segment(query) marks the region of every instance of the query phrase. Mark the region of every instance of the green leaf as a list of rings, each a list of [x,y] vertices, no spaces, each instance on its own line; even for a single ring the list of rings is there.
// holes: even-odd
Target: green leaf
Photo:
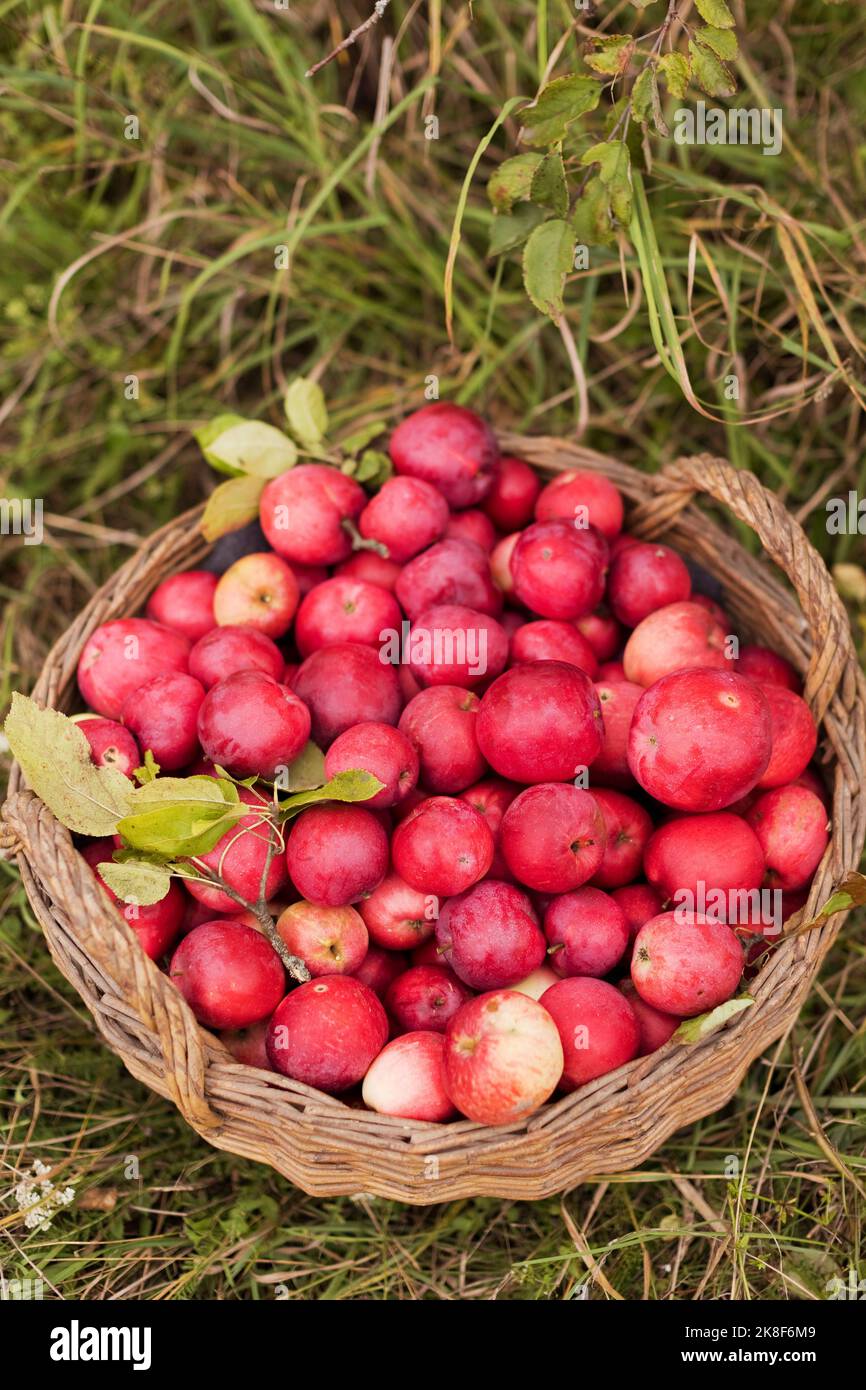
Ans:
[[[214,541],[223,535],[236,530],[257,519],[261,495],[265,485],[265,479],[248,476],[239,476],[219,485],[209,497],[200,524],[200,529],[208,541]]]
[[[555,212],[558,216],[563,217],[568,209],[568,195],[563,160],[558,150],[552,150],[540,162],[532,179],[530,194],[532,202]]]
[[[754,1005],[755,1001],[750,995],[744,994],[725,1002],[706,1014],[685,1020],[676,1030],[672,1036],[675,1041],[691,1044],[699,1042],[719,1029],[731,1018]]]
[[[600,84],[590,77],[572,74],[556,79],[543,88],[536,101],[521,112],[523,124],[523,138],[529,145],[540,146],[552,144],[562,139],[570,125],[582,115],[596,108],[600,99],[602,88]]]
[[[326,780],[324,754],[314,742],[309,741],[295,760],[287,768],[284,775],[279,778],[279,791],[296,792],[317,789],[323,786]]]
[[[121,862],[107,862],[100,865],[97,871],[99,876],[114,893],[124,902],[147,906],[162,900],[168,893],[171,882],[171,872],[163,865],[150,860],[126,858]]]
[[[487,195],[496,212],[509,212],[515,202],[528,200],[534,175],[544,156],[538,153],[524,153],[504,161],[488,180],[487,187]]]
[[[727,29],[733,28],[735,24],[734,17],[725,0],[695,0],[696,8],[707,24],[718,28]]]
[[[155,780],[159,774],[160,766],[156,762],[151,750],[147,749],[145,752],[143,765],[133,770],[133,775],[138,783],[141,784]]]
[[[584,60],[589,67],[600,74],[614,76],[620,75],[628,69],[635,47],[635,39],[630,35],[597,35],[590,40],[584,52]]]
[[[297,460],[297,447],[283,432],[264,422],[229,417],[233,422],[209,442],[203,453],[208,462],[220,471],[236,476],[250,475],[266,479],[278,476],[293,466]]]
[[[92,836],[107,836],[113,834],[129,806],[134,790],[131,781],[115,767],[96,767],[92,760],[90,746],[80,727],[58,711],[40,708],[33,700],[15,692],[4,727],[10,749],[20,765],[30,788],[48,807],[62,824],[72,831]]]
[[[359,427],[342,437],[339,442],[339,447],[344,453],[352,455],[366,448],[370,443],[384,434],[386,427],[379,421],[372,421]]]
[[[664,78],[671,96],[677,99],[682,99],[686,97],[690,79],[690,65],[684,55],[679,52],[671,52],[660,58],[657,66],[659,72]]]
[[[523,261],[524,284],[528,295],[535,307],[555,320],[561,315],[563,307],[563,294],[566,276],[573,269],[575,238],[574,231],[569,223],[561,219],[555,219],[544,223],[532,233],[524,248]]]
[[[214,458],[209,457],[209,451],[212,444],[223,434],[235,426],[246,423],[245,417],[232,413],[225,413],[217,416],[194,431],[194,437],[199,445],[206,460],[214,467],[221,471],[228,471],[234,473],[235,469],[227,469],[218,457]]]
[[[640,73],[633,84],[631,96],[633,118],[640,124],[645,123],[651,111],[652,105],[652,86],[654,75],[652,67],[647,65]]]
[[[585,152],[580,160],[582,164],[600,164],[600,180],[607,188],[611,212],[618,223],[625,225],[630,221],[632,194],[630,156],[627,146],[621,141],[607,141],[597,143]]]
[[[720,58],[726,60],[734,60],[738,55],[738,43],[736,35],[732,30],[710,27],[704,27],[694,31],[695,40],[708,47]]]
[[[729,97],[735,93],[736,86],[729,71],[721,61],[711,50],[690,40],[689,47],[692,63],[692,80],[708,95],[716,97]]]
[[[216,778],[202,775],[185,778],[162,778],[145,784],[132,792],[128,814],[118,823],[117,828],[126,845],[139,850],[174,857],[180,857],[207,853],[238,820],[255,809],[240,801],[237,787],[225,778]]]
[[[366,448],[357,460],[353,475],[358,482],[364,484],[373,489],[380,487],[393,474],[393,467],[390,456],[383,452]]]
[[[328,429],[328,414],[323,392],[318,383],[299,376],[291,382],[285,396],[284,407],[290,430],[304,449],[316,451],[319,447]]]
[[[371,773],[361,770],[349,769],[338,774],[322,786],[297,793],[280,802],[279,808],[282,819],[289,819],[308,807],[325,801],[354,802],[367,801],[383,788],[383,784]]]
[[[612,219],[608,190],[598,174],[588,181],[572,214],[571,224],[575,233],[576,244],[606,246],[615,245],[616,239]]]
[[[536,205],[527,202],[518,204],[511,214],[500,213],[492,221],[490,234],[489,255],[495,256],[517,248],[524,243],[532,231],[544,220],[545,212]]]

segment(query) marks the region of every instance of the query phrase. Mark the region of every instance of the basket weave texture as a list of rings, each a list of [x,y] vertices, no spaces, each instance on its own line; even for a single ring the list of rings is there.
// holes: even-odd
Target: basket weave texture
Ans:
[[[847,615],[822,560],[780,502],[751,475],[708,455],[680,459],[653,477],[591,450],[558,439],[502,434],[502,451],[525,459],[547,476],[568,468],[591,468],[610,478],[626,497],[628,529],[643,538],[662,539],[712,572],[722,584],[725,604],[743,634],[780,650],[805,677],[805,697],[821,727],[820,748],[833,791],[832,836],[801,913],[749,989],[757,1003],[698,1045],[673,1042],[506,1127],[489,1128],[467,1121],[438,1126],[378,1116],[281,1076],[235,1063],[218,1039],[200,1027],[168,977],[145,956],[131,927],[112,908],[68,834],[41,801],[25,789],[15,765],[3,814],[7,838],[15,841],[23,882],[57,967],[79,992],[105,1041],[135,1077],[174,1103],[194,1129],[214,1146],[270,1165],[310,1194],[324,1196],[367,1192],[421,1205],[479,1194],[533,1200],[564,1190],[589,1177],[633,1167],[646,1160],[669,1135],[726,1103],[752,1061],[789,1030],[845,915],[840,912],[819,927],[792,937],[793,925],[811,919],[848,872],[857,868],[866,833],[866,682],[856,659]],[[74,705],[76,664],[87,637],[104,621],[135,613],[164,575],[196,564],[209,549],[197,529],[199,508],[158,531],[94,597],[50,652],[32,695],[41,703],[63,709]],[[726,518],[721,526],[695,500],[701,493],[757,533],[765,556],[753,559],[738,543]],[[766,560],[772,559],[790,583],[781,583]]]

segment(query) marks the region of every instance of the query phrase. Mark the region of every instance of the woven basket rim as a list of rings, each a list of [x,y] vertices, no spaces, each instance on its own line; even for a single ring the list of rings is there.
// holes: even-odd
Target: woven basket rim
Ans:
[[[805,934],[785,937],[749,988],[756,1004],[698,1044],[672,1043],[545,1106],[522,1122],[493,1129],[465,1120],[437,1126],[385,1118],[285,1078],[235,1063],[219,1040],[200,1027],[174,986],[142,952],[130,925],[116,917],[65,829],[23,784],[16,764],[4,813],[7,827],[20,843],[18,861],[25,888],[57,966],[82,996],[105,1040],[134,1076],[175,1103],[190,1124],[215,1146],[268,1163],[312,1195],[337,1195],[362,1191],[422,1204],[475,1195],[534,1198],[550,1195],[589,1177],[638,1165],[674,1131],[715,1110],[730,1098],[751,1062],[787,1032],[846,914],[839,913]],[[748,633],[752,606],[760,600],[762,632],[805,676],[804,695],[821,725],[834,778],[831,840],[797,921],[810,919],[847,872],[857,868],[866,833],[866,807],[861,790],[866,759],[866,683],[856,658],[848,618],[826,568],[796,522],[754,476],[708,455],[677,460],[653,476],[568,440],[500,433],[501,447],[549,475],[567,468],[589,468],[611,478],[629,503],[627,525],[636,535],[667,539],[721,579],[728,608]],[[32,694],[43,703],[62,708],[73,690],[78,655],[91,630],[109,618],[136,612],[164,573],[193,566],[210,549],[196,529],[203,508],[194,508],[155,533],[94,596],[51,650]],[[753,528],[799,598],[769,570],[766,560],[752,557],[694,501],[701,492]]]

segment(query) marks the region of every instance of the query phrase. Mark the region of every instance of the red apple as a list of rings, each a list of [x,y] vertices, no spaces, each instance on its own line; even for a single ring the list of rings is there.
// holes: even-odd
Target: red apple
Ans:
[[[225,1030],[220,1033],[220,1039],[237,1063],[266,1070],[272,1070],[267,1054],[266,1041],[269,1020],[265,1019],[242,1029]]]
[[[780,684],[766,683],[761,686],[770,710],[772,747],[769,763],[757,784],[760,789],[769,789],[793,782],[804,773],[814,754],[817,743],[817,727],[807,704],[798,694]]]
[[[643,693],[643,687],[628,681],[605,680],[596,682],[595,687],[602,711],[604,736],[602,747],[592,764],[592,780],[620,788],[634,787],[634,780],[628,762],[628,747],[629,733],[635,708]]]
[[[337,566],[334,571],[335,576],[360,580],[377,585],[393,594],[402,569],[401,565],[374,552],[366,549],[358,551]],[[322,579],[327,578],[327,569],[322,573]]]
[[[658,543],[638,543],[621,551],[611,563],[607,587],[608,602],[616,618],[627,627],[634,628],[651,613],[670,604],[688,600],[691,594],[691,578],[685,563],[674,551]]]
[[[750,677],[762,686],[777,685],[799,694],[802,686],[799,676],[790,662],[772,650],[759,645],[746,644],[741,646],[736,665],[737,673]]]
[[[205,696],[204,686],[192,677],[179,671],[152,678],[125,698],[121,713],[123,722],[135,736],[142,749],[151,751],[163,773],[177,771],[191,762],[198,752],[199,742],[197,730],[199,713]]]
[[[490,554],[496,541],[496,531],[490,519],[484,512],[477,509],[469,509],[451,514],[445,530],[445,537],[453,539],[469,540],[479,545]]]
[[[599,529],[607,538],[612,539],[621,531],[623,522],[623,503],[621,495],[613,484],[602,475],[582,470],[567,470],[555,477],[543,490],[537,500],[535,514],[538,521],[562,519],[591,524]]]
[[[383,879],[388,867],[388,839],[374,813],[358,805],[331,803],[313,807],[303,812],[294,822],[286,845],[286,863],[292,882],[304,898],[317,905],[337,907],[356,902],[374,889]]]
[[[363,961],[353,972],[353,976],[372,990],[380,1000],[383,1000],[390,986],[408,967],[408,961],[405,955],[394,951],[384,950],[377,946],[371,944]]]
[[[813,792],[802,786],[791,785],[770,790],[759,797],[747,814],[747,819],[761,845],[767,868],[765,883],[774,888],[790,891],[803,887],[810,882],[823,856],[829,841],[828,814],[822,802]]]
[[[604,817],[606,842],[602,863],[591,880],[595,886],[609,889],[622,886],[636,878],[640,872],[645,848],[653,832],[652,820],[644,808],[632,798],[614,790],[594,787],[592,794]]]
[[[730,811],[702,815],[674,817],[655,831],[646,847],[644,862],[646,877],[665,900],[673,901],[674,905],[703,913],[713,908],[712,914],[728,921],[738,921],[738,901],[732,894],[747,893],[760,887],[764,874],[764,857],[760,842],[746,821]]]
[[[412,1032],[419,1029],[444,1033],[448,1023],[458,1010],[471,996],[471,991],[463,985],[454,972],[440,964],[415,966],[402,973],[390,986],[385,999],[386,1009],[393,1020],[398,1033]]]
[[[475,991],[505,988],[522,979],[545,961],[546,945],[536,914],[527,895],[511,884],[487,879],[444,905],[436,924],[437,944],[444,958],[461,980]]]
[[[414,1031],[392,1040],[373,1061],[364,1079],[362,1094],[365,1104],[377,1113],[418,1121],[441,1122],[453,1117],[455,1109],[445,1089],[442,1063],[444,1042],[440,1034],[427,1031]]]
[[[159,960],[173,944],[182,928],[186,907],[184,894],[177,882],[171,881],[167,895],[154,904],[144,905],[123,902],[105,883],[98,871],[101,864],[112,862],[115,845],[110,838],[89,841],[82,849],[82,856],[93,872],[100,887],[135,932],[144,951],[152,960]]]
[[[353,644],[338,644],[315,652],[304,661],[293,682],[293,691],[309,708],[312,724],[312,738],[321,747],[328,747],[339,734],[358,722],[377,722],[396,725],[403,704],[396,672],[371,648]]]
[[[148,600],[146,611],[147,618],[183,634],[192,642],[196,642],[215,627],[214,596],[219,577],[209,571],[192,570],[169,576],[158,584]]]
[[[482,418],[467,408],[447,402],[435,402],[414,412],[400,423],[390,439],[390,454],[397,474],[421,479],[435,486],[444,496],[452,508],[474,507],[491,489],[499,451],[493,431]]]
[[[600,752],[603,740],[602,710],[589,676],[564,662],[544,661],[525,663],[502,673],[484,694],[478,714],[477,734],[480,751],[498,774],[514,782],[527,783],[562,780],[574,777],[580,768],[590,765]]]
[[[598,662],[606,662],[619,651],[623,640],[623,632],[618,622],[605,612],[597,611],[576,620],[574,625],[593,649]]]
[[[556,1025],[541,1004],[516,991],[500,990],[479,996],[463,1006],[449,1023],[445,1038],[443,1061],[446,1090],[459,1111],[469,1119],[487,1125],[507,1124],[527,1117],[548,1099],[558,1083],[563,1068],[563,1051]]]
[[[358,910],[374,943],[390,950],[412,950],[434,934],[438,905],[435,899],[411,887],[395,873],[389,873],[369,895],[359,903]]]
[[[522,624],[512,638],[510,654],[511,665],[530,662],[548,660],[563,662],[577,667],[591,677],[595,675],[598,664],[593,648],[578,630],[575,624],[553,620],[541,620]]]
[[[682,1021],[678,1016],[666,1013],[654,1008],[641,998],[630,978],[619,982],[617,987],[632,1007],[638,1022],[640,1037],[638,1056],[648,1055],[663,1046],[671,1037]]]
[[[476,730],[480,703],[477,695],[458,686],[438,685],[427,688],[410,700],[400,717],[398,728],[408,739],[417,753],[420,766],[420,780],[424,787],[435,793],[453,793],[462,791],[482,777],[487,770],[487,765],[478,745]]]
[[[315,587],[300,604],[295,624],[295,639],[300,655],[305,658],[318,649],[341,643],[355,643],[379,649],[387,634],[401,632],[402,614],[396,600],[381,586],[348,577],[334,577]]]
[[[181,634],[147,619],[129,618],[110,621],[97,627],[85,643],[78,665],[77,674],[79,689],[86,705],[100,715],[118,721],[126,697],[155,676],[175,672],[187,672],[190,647],[189,640]]]
[[[700,667],[718,670],[733,670],[726,654],[726,635],[723,629],[703,607],[690,602],[679,602],[657,609],[639,623],[627,641],[623,655],[623,662],[626,679],[647,688],[673,672]]]
[[[394,869],[410,886],[423,893],[446,897],[461,893],[484,877],[492,861],[494,850],[493,837],[483,816],[461,800],[438,796],[424,801],[402,821],[393,834],[391,849]]]
[[[639,929],[646,921],[662,912],[663,902],[656,890],[643,883],[634,883],[613,890],[611,896],[624,912],[629,927],[630,943],[633,943]]]
[[[607,544],[598,532],[578,529],[565,520],[531,524],[521,535],[512,554],[510,564],[516,598],[541,617],[564,620],[575,619],[588,614],[599,604],[603,595],[607,561]]]
[[[769,763],[771,748],[771,724],[769,707],[760,688],[748,679],[731,672],[696,668],[667,675],[646,691],[635,707],[629,735],[628,764],[638,783],[654,798],[676,809],[693,812],[715,811],[731,805],[755,786]]]
[[[497,588],[504,594],[512,593],[514,586],[514,581],[511,569],[511,559],[515,548],[520,538],[521,532],[515,532],[503,538],[495,545],[490,555],[490,567],[493,580]]]
[[[253,628],[236,626],[223,626],[215,628],[195,643],[189,655],[189,673],[207,689],[241,671],[257,670],[277,681],[284,680],[285,661],[275,643],[263,633]]]
[[[218,874],[228,886],[248,903],[255,903],[259,897],[262,877],[268,852],[268,828],[270,823],[266,815],[268,804],[257,794],[246,788],[238,788],[240,801],[252,808],[250,813],[240,818],[208,853],[196,856],[196,863]],[[190,877],[185,882],[188,892],[199,902],[211,908],[214,914],[233,915],[242,909],[223,889]],[[271,900],[287,882],[284,856],[277,851],[273,856],[267,875],[264,897]]]
[[[461,605],[437,605],[419,614],[412,624],[409,642],[409,657],[411,669],[421,686],[445,685],[472,688],[499,675],[507,663],[509,652],[508,638],[503,628],[494,618]]]
[[[723,923],[703,920],[697,915],[689,919],[685,914],[669,911],[649,920],[639,931],[634,944],[631,967],[632,980],[640,996],[654,1008],[679,1017],[689,1017],[709,1012],[734,994],[742,976],[744,960],[743,948],[735,932]]]
[[[134,736],[120,723],[94,715],[76,720],[90,747],[92,761],[96,766],[115,768],[131,779],[134,771],[142,764],[141,754]]]
[[[492,579],[489,556],[474,542],[449,538],[437,543],[404,565],[395,587],[396,596],[411,622],[431,607],[446,604],[457,604],[494,617],[501,611],[502,598]]]
[[[198,1021],[208,1028],[223,1029],[244,1028],[268,1017],[277,1007],[285,989],[285,978],[282,964],[274,949],[262,934],[237,921],[215,920],[201,925],[185,936],[173,954],[168,974],[189,1005]]]
[[[409,738],[391,725],[377,722],[359,722],[343,732],[331,745],[325,759],[325,773],[328,781],[342,771],[358,769],[370,772],[383,784],[383,789],[364,803],[369,810],[391,807],[401,803],[417,784],[419,773],[419,759]]]
[[[540,478],[525,461],[509,456],[503,456],[495,470],[491,488],[481,505],[484,511],[499,531],[508,533],[522,528],[532,519],[536,500],[541,488]]]
[[[306,1085],[337,1094],[360,1082],[388,1039],[388,1022],[384,1007],[371,989],[353,977],[344,975],[319,978],[294,989],[277,1007],[270,1021],[267,1039],[268,1055],[273,1069]]]
[[[244,556],[229,567],[220,578],[214,594],[214,614],[218,625],[250,627],[272,638],[280,637],[288,631],[298,606],[300,595],[298,583],[290,567],[277,555],[267,551]]]
[[[249,670],[239,672],[211,688],[204,697],[198,713],[198,737],[205,757],[240,778],[255,776],[273,778],[279,769],[287,767],[299,754],[311,736],[311,717],[307,706],[287,686],[279,684],[260,671]]]
[[[611,896],[597,888],[586,886],[553,898],[544,914],[544,931],[551,948],[549,962],[559,976],[604,976],[611,972],[624,955],[629,942],[629,928],[624,912]]]
[[[362,536],[379,542],[385,546],[391,561],[403,564],[441,538],[449,521],[449,509],[444,497],[431,483],[415,477],[392,477],[385,482],[380,490],[368,502],[359,518],[359,529]]]
[[[640,1031],[636,1015],[630,1004],[615,987],[599,979],[574,977],[561,980],[543,994],[540,1003],[553,1019],[560,1037],[564,1058],[563,1072],[559,1084],[561,1090],[569,1092],[628,1063],[637,1055],[640,1042]]]
[[[367,953],[369,942],[367,930],[359,913],[350,906],[331,907],[316,905],[303,900],[292,904],[283,911],[277,921],[276,929],[291,954],[300,958],[307,967],[312,977],[336,974],[356,974]]]
[[[524,978],[511,986],[512,990],[526,995],[535,1000],[539,1000],[545,991],[552,985],[556,983],[559,977],[548,965],[541,965]]]
[[[588,792],[567,784],[547,783],[525,789],[510,805],[503,818],[500,831],[500,845],[507,865],[516,879],[530,888],[545,893],[567,892],[584,884],[598,871],[602,861],[605,845],[604,819],[597,803]]]
[[[260,502],[260,520],[266,538],[277,554],[290,562],[316,566],[329,566],[346,559],[352,551],[352,541],[344,522],[357,520],[367,501],[366,495],[358,483],[335,468],[319,464],[304,464],[295,467],[266,483]]]

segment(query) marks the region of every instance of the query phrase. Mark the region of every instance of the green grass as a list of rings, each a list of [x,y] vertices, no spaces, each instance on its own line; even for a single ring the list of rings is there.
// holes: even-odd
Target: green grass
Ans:
[[[426,376],[439,375],[442,391],[524,431],[575,434],[576,382],[558,332],[527,305],[517,258],[489,261],[486,177],[517,145],[513,114],[478,155],[454,266],[454,343],[445,334],[444,277],[462,183],[483,139],[512,97],[534,95],[542,68],[576,14],[566,1],[409,5],[395,1],[366,44],[307,81],[303,71],[368,12],[366,4],[176,6],[97,0],[62,8],[0,2],[0,179],[1,495],[45,498],[48,544],[29,548],[3,537],[3,692],[29,688],[49,646],[92,591],[153,528],[213,485],[188,430],[220,409],[278,418],[284,381],[301,371],[319,376],[339,424],[374,414],[389,420],[418,400]],[[589,1273],[591,1298],[822,1298],[829,1278],[866,1273],[862,1244],[866,969],[861,923],[849,922],[787,1047],[756,1064],[729,1107],[668,1142],[643,1170],[584,1185],[566,1198],[526,1205],[472,1200],[420,1211],[380,1200],[311,1200],[263,1168],[211,1150],[102,1047],[79,1000],[56,974],[11,866],[0,866],[0,1075],[4,1105],[3,1192],[37,1159],[57,1166],[78,1195],[45,1233],[26,1231],[11,1194],[0,1209],[0,1268],[7,1279],[34,1272],[65,1298],[577,1298]],[[810,0],[789,8],[754,0],[741,27],[740,91],[785,111],[785,150],[774,160],[746,147],[693,149],[655,140],[645,183],[643,298],[633,307],[642,268],[628,243],[571,279],[566,303],[590,406],[586,442],[653,471],[682,452],[715,451],[756,472],[798,513],[829,564],[863,565],[862,537],[826,534],[823,497],[866,490],[862,432],[866,155],[861,7]],[[662,344],[676,337],[700,413],[660,361],[647,313],[648,292],[671,303]],[[386,129],[373,129],[384,38],[398,36]],[[732,370],[740,376],[743,423],[721,388]],[[626,3],[599,7],[613,31],[633,20]],[[274,270],[276,246],[290,247],[291,270]],[[437,115],[440,139],[425,140],[425,117]],[[139,118],[139,139],[123,138],[127,116]],[[819,1121],[804,1110],[796,1064]],[[572,37],[556,71],[574,66]],[[851,608],[862,641],[866,609]]]

